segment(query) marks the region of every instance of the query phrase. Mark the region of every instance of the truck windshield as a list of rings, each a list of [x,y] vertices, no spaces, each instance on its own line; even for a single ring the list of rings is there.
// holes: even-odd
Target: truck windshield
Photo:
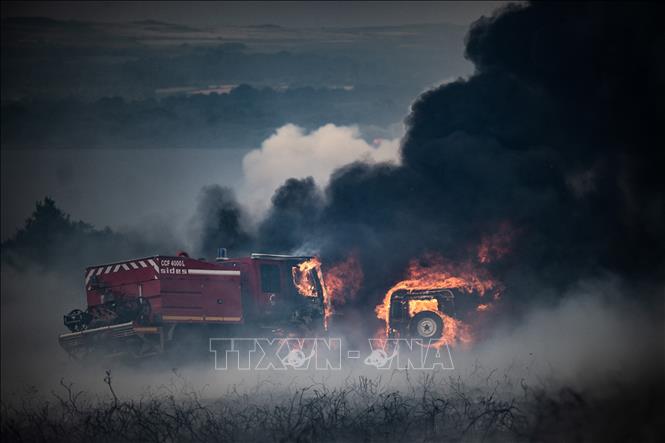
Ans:
[[[307,261],[292,267],[293,283],[299,294],[305,297],[311,297],[313,298],[321,296],[321,283],[318,276],[317,268],[314,266],[309,266]]]

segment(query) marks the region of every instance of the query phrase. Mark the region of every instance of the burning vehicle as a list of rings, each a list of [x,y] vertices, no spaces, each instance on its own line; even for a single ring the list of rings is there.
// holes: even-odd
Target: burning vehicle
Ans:
[[[277,255],[254,253],[248,257],[228,258],[223,247],[214,262],[190,258],[185,252],[173,256],[155,256],[89,267],[85,272],[85,286],[87,306],[84,310],[76,309],[64,316],[64,324],[71,331],[59,336],[60,345],[73,357],[79,359],[92,355],[144,357],[161,353],[194,337],[208,337],[218,333],[226,336],[259,331],[266,335],[283,336],[293,333],[312,335],[325,331],[330,310],[318,261],[312,257]]]
[[[384,321],[385,327],[377,333],[378,338],[416,338],[431,346],[438,348],[444,345],[467,344],[472,341],[471,328],[460,311],[482,312],[490,310],[500,298],[503,290],[503,285],[491,277],[488,272],[473,261],[458,263],[448,261],[438,254],[427,254],[420,259],[411,261],[406,272],[405,279],[394,284],[386,293],[381,303],[376,306],[375,311],[376,317]]]
[[[434,289],[412,290],[401,289],[392,293],[390,300],[388,331],[388,338],[408,337],[421,339],[425,342],[430,340],[436,342],[443,338],[446,318],[452,318],[455,314],[454,301],[455,297],[452,291],[448,289]]]

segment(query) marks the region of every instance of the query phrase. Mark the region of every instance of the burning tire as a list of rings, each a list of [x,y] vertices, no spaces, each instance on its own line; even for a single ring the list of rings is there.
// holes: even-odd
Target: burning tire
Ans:
[[[410,323],[410,332],[412,337],[424,340],[437,340],[441,338],[443,334],[443,322],[440,316],[433,312],[429,311],[425,311],[419,313],[414,316]]]

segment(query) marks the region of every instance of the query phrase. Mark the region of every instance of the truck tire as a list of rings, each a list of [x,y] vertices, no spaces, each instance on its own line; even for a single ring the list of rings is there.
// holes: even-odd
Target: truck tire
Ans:
[[[410,322],[410,332],[412,337],[421,339],[425,341],[428,340],[437,340],[441,338],[443,334],[443,321],[439,315],[431,311],[424,311],[415,315]]]

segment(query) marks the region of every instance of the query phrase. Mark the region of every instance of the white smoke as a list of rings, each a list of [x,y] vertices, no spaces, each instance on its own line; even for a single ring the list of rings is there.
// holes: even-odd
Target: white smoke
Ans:
[[[481,342],[474,344],[472,349],[454,354],[456,368],[462,372],[469,371],[476,363],[516,379],[523,379],[532,384],[546,381],[554,386],[564,385],[582,387],[600,384],[609,380],[638,381],[640,377],[647,377],[662,369],[662,357],[664,349],[658,328],[662,326],[662,317],[657,313],[650,313],[639,301],[653,296],[649,294],[626,294],[615,277],[605,280],[594,280],[582,281],[565,293],[557,303],[547,305],[536,301],[537,295],[531,308],[522,319],[494,328],[492,335]]]
[[[305,178],[311,176],[320,187],[325,187],[328,183],[331,173],[340,167],[355,161],[372,162],[399,162],[399,138],[389,139],[377,139],[371,144],[363,140],[361,132],[357,126],[339,126],[328,124],[308,133],[305,129],[292,124],[288,124],[278,129],[271,137],[264,141],[259,149],[252,150],[243,159],[244,182],[241,191],[243,201],[255,215],[262,215],[268,209],[273,192],[289,178]]]

